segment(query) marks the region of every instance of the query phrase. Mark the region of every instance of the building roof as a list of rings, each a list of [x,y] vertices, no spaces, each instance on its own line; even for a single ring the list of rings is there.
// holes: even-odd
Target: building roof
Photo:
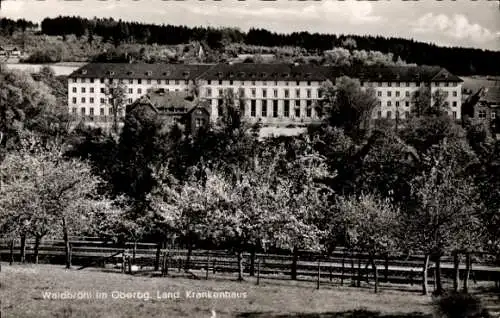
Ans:
[[[444,68],[427,66],[365,66],[343,67],[319,66],[308,64],[290,64],[280,63],[272,64],[264,63],[204,64],[150,64],[142,63],[138,64],[118,63],[90,63],[73,72],[69,77],[99,78],[103,77],[125,79],[139,78],[144,79],[193,79],[202,78],[208,80],[264,81],[296,81],[301,80],[316,81],[333,80],[341,76],[346,76],[358,78],[362,81],[380,82],[385,81],[420,82],[463,82],[460,78],[452,74]]]
[[[138,78],[145,79],[170,79],[179,80],[194,79],[212,67],[214,66],[210,64],[169,64],[125,63],[89,63],[80,68],[69,75],[70,78],[78,77],[81,78],[99,78],[104,77],[122,79],[134,79]]]
[[[482,88],[481,96],[479,101],[482,102],[489,104],[493,104],[500,105],[500,87],[493,86],[495,87],[492,87]]]
[[[223,80],[252,81],[290,81],[301,80],[322,81],[327,79],[321,67],[312,65],[297,65],[280,63],[272,64],[263,63],[259,64],[255,63],[235,63],[233,64],[218,64],[203,74],[203,78],[207,80]]]

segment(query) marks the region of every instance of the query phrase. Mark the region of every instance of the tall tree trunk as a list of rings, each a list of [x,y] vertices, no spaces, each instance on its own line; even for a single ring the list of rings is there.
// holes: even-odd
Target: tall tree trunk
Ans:
[[[244,280],[243,275],[243,259],[242,250],[239,249],[237,253],[238,271],[238,281],[242,281]]]
[[[157,248],[156,252],[155,261],[154,270],[157,271],[159,270],[160,266],[161,250],[163,242],[158,242],[157,244]]]
[[[14,245],[15,241],[13,238],[10,242],[10,254],[9,265],[12,265],[14,262]]]
[[[20,261],[21,263],[25,263],[26,257],[26,233],[22,233],[21,235],[20,250]]]
[[[292,256],[292,261],[291,274],[291,278],[292,280],[296,280],[297,278],[297,270],[298,254],[298,250],[296,246],[293,247]]]
[[[136,263],[137,246],[137,241],[138,240],[134,239],[133,249],[132,256],[132,264],[135,265]]]
[[[65,248],[65,263],[66,269],[70,269],[71,267],[71,249],[70,245],[69,238],[68,230],[65,218],[64,217],[62,221],[63,225],[63,237]]]
[[[460,263],[459,254],[460,253],[456,252],[454,254],[454,277],[453,284],[455,293],[456,292],[458,292],[459,286],[459,281],[460,279],[459,274],[460,272],[459,267]]]
[[[252,246],[250,253],[250,265],[249,274],[252,278],[255,274],[255,265],[256,251],[256,247],[254,246]]]
[[[436,259],[436,278],[435,276],[436,282],[436,292],[435,290],[436,295],[441,295],[443,291],[442,283],[441,278],[441,257],[439,254]]]
[[[375,283],[374,292],[377,293],[378,293],[378,269],[375,262],[374,257],[371,257],[372,270],[373,270],[374,277]]]
[[[470,253],[467,253],[465,263],[466,261],[466,266],[464,278],[463,285],[463,291],[466,293],[468,293],[468,283],[471,270],[471,260]]]
[[[428,275],[429,259],[429,255],[427,254],[424,255],[423,275],[422,285],[423,291],[423,295],[428,295]]]
[[[357,279],[356,286],[359,287],[361,286],[361,275],[362,277],[361,268],[361,255],[358,255],[358,262],[357,275]]]
[[[41,240],[41,238],[38,234],[37,236],[35,236],[34,254],[34,261],[33,259],[34,264],[38,264],[39,260],[39,248]]]

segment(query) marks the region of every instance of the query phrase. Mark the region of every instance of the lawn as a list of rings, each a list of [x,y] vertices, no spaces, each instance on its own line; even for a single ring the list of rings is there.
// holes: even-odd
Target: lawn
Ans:
[[[418,289],[404,291],[393,289],[382,289],[381,293],[375,294],[369,289],[363,289],[330,285],[317,290],[312,282],[298,282],[263,280],[258,287],[253,280],[238,282],[226,278],[204,280],[184,277],[155,277],[106,272],[102,269],[67,270],[55,265],[17,265],[9,266],[3,262],[0,278],[1,317],[173,317],[213,317],[212,310],[216,313],[216,317],[252,317],[256,318],[273,317],[394,317],[428,317],[431,310],[431,298],[419,294]],[[209,296],[208,291],[228,292],[225,299],[216,299],[214,294]],[[63,296],[83,299],[47,299],[47,297],[57,298]]]

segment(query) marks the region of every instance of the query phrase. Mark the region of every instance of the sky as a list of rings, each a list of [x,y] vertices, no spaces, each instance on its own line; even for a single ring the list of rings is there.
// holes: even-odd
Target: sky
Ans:
[[[262,28],[282,33],[301,31],[338,34],[376,35],[409,38],[444,46],[459,46],[495,50],[500,51],[500,0],[443,0],[383,0],[379,1],[335,0],[309,1],[283,0],[270,1],[252,0],[243,1],[229,0],[213,1],[187,0],[183,1],[167,0],[84,0],[77,1],[51,0],[3,0],[0,17],[21,18],[37,22],[47,17],[55,17],[59,15],[77,15],[90,18],[95,17],[111,17],[124,20],[163,24],[222,27],[239,27],[243,32],[252,27]]]

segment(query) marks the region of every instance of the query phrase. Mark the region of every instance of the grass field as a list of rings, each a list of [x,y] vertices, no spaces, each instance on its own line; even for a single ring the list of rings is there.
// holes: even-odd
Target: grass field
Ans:
[[[257,287],[253,281],[237,282],[230,279],[197,279],[182,277],[150,277],[129,275],[111,272],[106,272],[102,269],[66,270],[61,266],[49,265],[19,265],[9,266],[3,262],[0,280],[1,317],[194,317],[198,318],[213,317],[212,310],[216,313],[216,317],[251,317],[255,318],[274,317],[303,317],[307,318],[320,317],[392,317],[429,317],[432,310],[431,297],[420,296],[417,285],[413,290],[382,289],[381,293],[375,294],[369,289],[335,286],[323,286],[318,291],[311,282],[264,281]],[[207,294],[199,294],[207,291],[232,292],[231,299],[209,299]],[[84,299],[46,299],[49,292],[54,298],[65,292],[68,297],[79,297]],[[158,299],[158,293],[164,298]]]

